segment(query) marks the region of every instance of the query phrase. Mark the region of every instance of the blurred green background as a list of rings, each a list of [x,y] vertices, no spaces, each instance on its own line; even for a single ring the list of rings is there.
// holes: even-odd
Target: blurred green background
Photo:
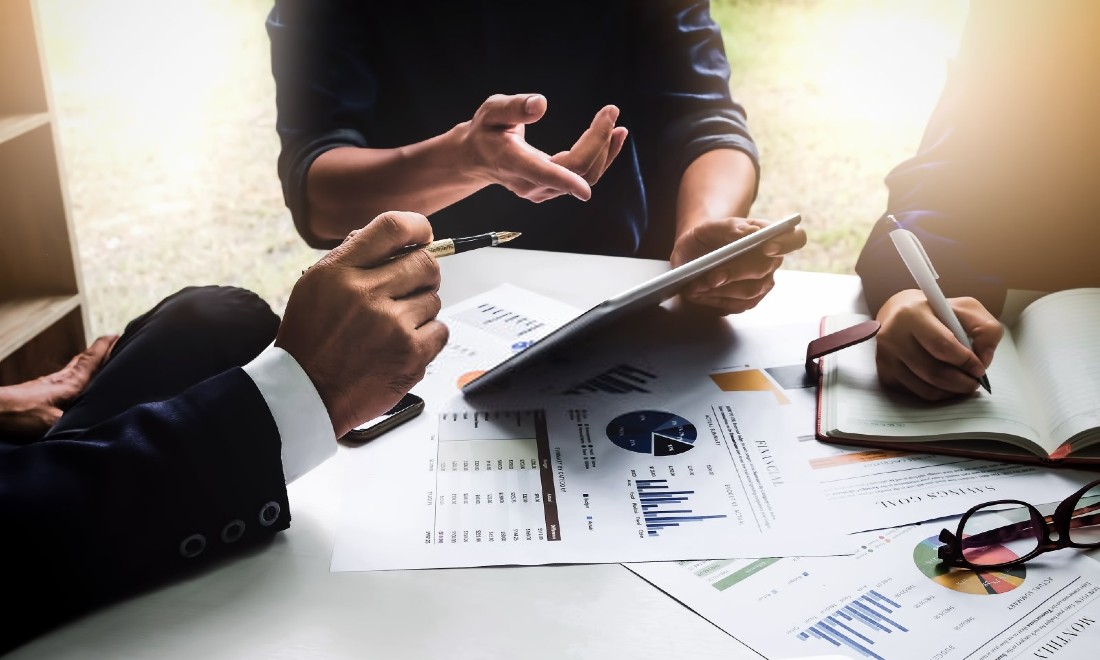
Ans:
[[[258,292],[280,312],[297,273],[320,256],[298,239],[283,203],[275,167],[279,145],[274,129],[274,94],[264,22],[271,0],[38,0],[70,201],[95,335],[120,331],[127,320],[184,285],[217,283],[241,285]],[[885,205],[884,175],[914,151],[940,88],[966,14],[965,0],[715,0],[711,11],[721,26],[733,73],[732,95],[746,106],[762,159],[762,179],[754,217],[777,217],[801,211],[811,244],[785,262],[787,268],[850,273],[864,237]]]

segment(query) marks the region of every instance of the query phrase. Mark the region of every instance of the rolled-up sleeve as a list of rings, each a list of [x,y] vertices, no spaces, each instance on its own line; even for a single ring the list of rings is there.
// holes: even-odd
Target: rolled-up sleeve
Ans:
[[[746,109],[732,98],[730,91],[730,68],[725,52],[721,30],[710,15],[708,2],[682,1],[643,3],[639,20],[641,61],[637,83],[653,110],[648,119],[660,138],[655,144],[657,157],[665,171],[659,173],[664,180],[678,181],[684,170],[696,159],[708,151],[725,148],[742,151],[751,158],[759,178],[759,152],[748,130]]]
[[[368,147],[368,141],[356,122],[376,104],[377,90],[373,74],[358,50],[363,42],[352,6],[329,0],[278,0],[265,21],[271,47],[271,64],[276,86],[277,130],[281,144],[278,167],[284,198],[299,233],[312,248],[330,248],[333,242],[319,239],[308,227],[307,175],[314,160],[328,150],[343,146]]]

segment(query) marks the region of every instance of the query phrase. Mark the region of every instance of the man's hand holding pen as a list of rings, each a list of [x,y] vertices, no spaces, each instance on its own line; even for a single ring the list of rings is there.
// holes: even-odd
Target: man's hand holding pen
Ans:
[[[294,287],[274,345],[287,351],[309,376],[328,411],[336,437],[391,408],[424,374],[425,368],[447,342],[448,327],[436,319],[441,306],[439,295],[440,273],[437,261],[424,250],[406,250],[411,245],[425,245],[432,241],[432,229],[425,216],[410,212],[387,212],[349,236],[300,277]]]

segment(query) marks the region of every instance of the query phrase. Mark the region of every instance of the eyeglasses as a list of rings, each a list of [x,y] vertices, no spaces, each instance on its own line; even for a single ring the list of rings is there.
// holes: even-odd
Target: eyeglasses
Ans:
[[[938,538],[944,544],[938,548],[938,557],[944,565],[974,569],[993,569],[1019,565],[1044,553],[1069,547],[1080,548],[1100,548],[1100,479],[1084,486],[1059,504],[1052,515],[1044,516],[1033,505],[1017,500],[996,500],[973,507],[961,519],[955,534],[944,528]],[[995,513],[1012,518],[1027,515],[1025,520],[990,529],[988,519],[981,514]]]

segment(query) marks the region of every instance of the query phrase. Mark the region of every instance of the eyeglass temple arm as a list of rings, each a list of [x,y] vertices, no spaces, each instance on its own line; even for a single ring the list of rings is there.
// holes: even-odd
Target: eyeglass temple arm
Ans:
[[[1029,519],[967,536],[960,543],[965,546],[983,546],[995,541],[1008,541],[1017,539],[1021,537],[1021,532],[1031,529],[1033,522]],[[1100,523],[1100,505],[1095,505],[1074,511],[1076,513],[1095,512],[1090,515],[1078,516],[1070,519],[1070,529],[1075,529]],[[1053,521],[1053,516],[1046,516],[1042,519],[1050,525]]]
[[[1023,532],[1032,528],[1032,521],[1030,519],[988,530],[980,533],[969,535],[959,539],[960,545],[965,546],[985,546],[997,541],[1009,541],[1021,538]]]

